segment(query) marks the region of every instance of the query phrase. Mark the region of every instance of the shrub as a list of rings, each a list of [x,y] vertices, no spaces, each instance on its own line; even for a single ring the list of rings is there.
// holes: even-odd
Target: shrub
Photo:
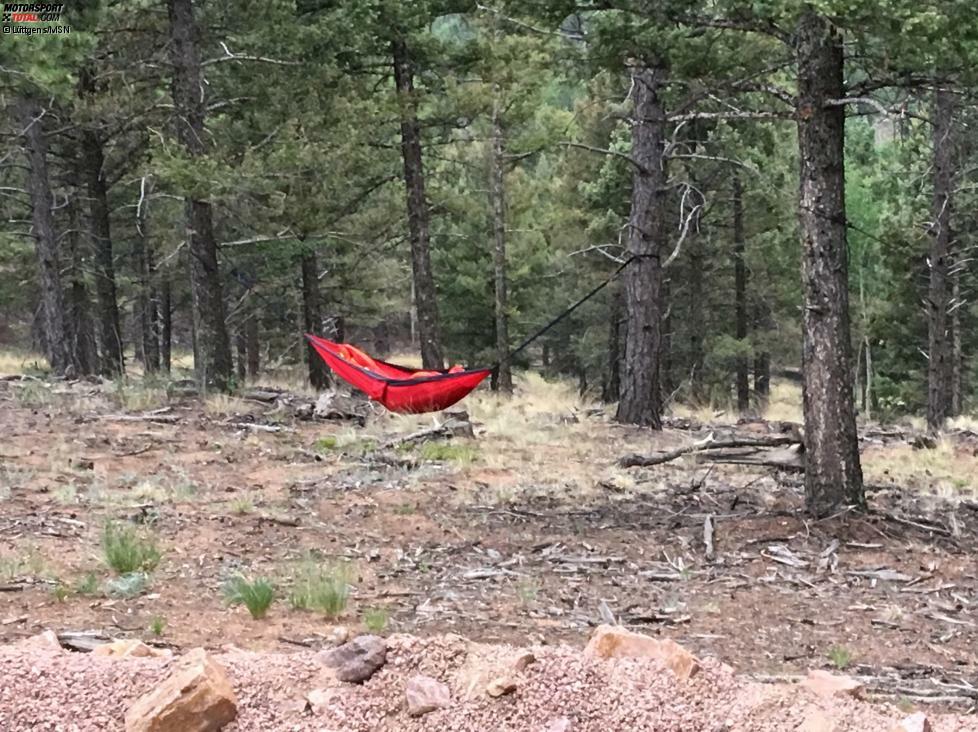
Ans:
[[[228,580],[225,585],[224,590],[226,601],[231,605],[243,604],[254,619],[261,619],[265,616],[275,597],[274,587],[267,578],[261,577],[250,580],[242,575],[238,575]]]
[[[384,608],[367,608],[363,614],[363,623],[367,629],[376,634],[384,631],[387,626],[389,618],[389,612]]]
[[[464,464],[472,463],[478,456],[478,451],[474,446],[466,444],[450,444],[429,442],[423,444],[420,449],[420,454],[423,459],[433,461],[452,461]]]
[[[102,547],[106,562],[119,575],[143,571],[151,571],[157,566],[161,558],[161,554],[153,538],[147,534],[142,534],[133,527],[112,522],[108,522],[105,527],[102,538]]]

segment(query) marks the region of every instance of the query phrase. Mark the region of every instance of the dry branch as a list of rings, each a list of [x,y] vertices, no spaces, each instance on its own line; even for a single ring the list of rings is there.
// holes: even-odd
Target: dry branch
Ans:
[[[650,455],[630,454],[622,457],[619,461],[619,465],[623,467],[645,467],[657,465],[672,461],[686,454],[721,449],[726,449],[746,447],[773,447],[797,444],[798,440],[796,436],[783,435],[746,437],[715,440],[711,434],[705,440],[668,451]]]

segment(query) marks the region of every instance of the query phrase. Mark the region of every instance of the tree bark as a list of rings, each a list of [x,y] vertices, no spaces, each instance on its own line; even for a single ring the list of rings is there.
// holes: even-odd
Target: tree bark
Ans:
[[[686,244],[689,260],[687,279],[687,287],[689,298],[687,333],[689,352],[689,390],[690,401],[695,404],[701,404],[705,401],[703,372],[705,361],[705,348],[704,343],[706,329],[704,317],[704,276],[705,254],[703,244],[695,223],[691,222],[689,228]]]
[[[963,345],[961,316],[961,306],[960,271],[957,265],[952,275],[952,301],[955,305],[951,318],[950,328],[952,333],[951,358],[951,411],[950,416],[957,416],[962,414],[963,406]]]
[[[220,390],[228,389],[232,366],[230,343],[226,325],[216,239],[214,235],[211,206],[206,202],[189,196],[185,204],[190,257],[195,343],[195,369],[198,382],[202,384],[211,383]],[[176,114],[176,133],[190,157],[199,157],[205,153],[204,126],[206,103],[204,96],[199,55],[195,38],[196,28],[191,0],[168,0],[170,31],[169,53],[172,67],[172,93]]]
[[[407,44],[401,37],[391,43],[395,84],[399,96],[401,123],[401,144],[407,199],[407,211],[411,248],[414,300],[423,366],[427,369],[443,369],[444,361],[440,331],[436,288],[431,267],[429,214],[427,206],[420,131],[413,85],[413,70]]]
[[[499,90],[497,85],[493,90],[492,113],[492,136],[489,155],[489,193],[494,243],[493,259],[494,267],[494,300],[497,371],[493,382],[497,390],[510,395],[513,390],[513,385],[509,352],[506,234],[504,162],[505,139],[500,110]]]
[[[155,283],[155,259],[148,227],[148,210],[149,202],[143,194],[137,208],[137,229],[134,241],[134,254],[137,276],[137,289],[136,298],[139,315],[140,343],[145,373],[150,374],[158,372],[160,368],[160,352],[158,300]],[[144,180],[141,193],[146,193]]]
[[[636,258],[624,271],[624,296],[626,327],[624,360],[621,377],[621,395],[616,416],[617,421],[661,429],[662,396],[660,392],[659,373],[662,304],[661,300],[662,272],[660,258],[663,198],[665,178],[663,147],[666,122],[665,111],[659,96],[666,70],[655,66],[636,65],[631,68],[634,106],[631,134],[631,156],[636,164],[632,179],[631,205],[628,226],[628,255]]]
[[[107,376],[114,376],[122,373],[124,369],[122,336],[117,296],[107,185],[104,173],[104,160],[103,141],[98,130],[86,126],[80,130],[80,141],[83,175],[87,191],[91,237],[94,246],[95,282],[98,310],[98,330],[102,356],[101,361],[102,373]],[[91,69],[83,68],[80,77],[80,93],[84,95],[95,95],[95,84]]]
[[[796,48],[798,75],[798,129],[800,170],[799,213],[803,252],[804,331],[803,338],[803,396],[806,464],[805,484],[808,509],[816,516],[826,516],[844,505],[866,506],[856,432],[849,320],[844,161],[845,109],[841,106],[828,106],[828,100],[845,97],[843,77],[843,47],[839,35],[826,19],[809,9],[800,18],[796,32]]]
[[[24,140],[28,163],[27,186],[32,208],[32,233],[35,243],[46,354],[52,371],[60,375],[70,375],[75,369],[71,356],[70,328],[66,316],[60,272],[57,238],[55,234],[52,210],[53,201],[47,164],[48,147],[42,119],[43,113],[40,103],[33,96],[25,95],[17,101],[17,118]]]
[[[602,400],[609,403],[618,400],[620,393],[621,330],[622,306],[622,292],[617,283],[613,283],[609,319],[607,375],[604,382]]]
[[[303,324],[306,333],[320,333],[322,323],[317,261],[314,251],[307,251],[302,254],[300,259],[302,286]],[[307,364],[310,383],[316,390],[321,391],[327,389],[330,384],[330,380],[326,365],[310,344],[306,343]]]
[[[171,373],[172,333],[172,287],[169,266],[165,265],[157,270],[157,277],[159,285],[159,344],[161,367],[165,373]]]
[[[247,372],[249,378],[254,379],[258,377],[260,370],[259,335],[257,316],[253,312],[247,320],[245,326],[246,349],[247,355]]]
[[[748,277],[745,255],[745,240],[743,216],[743,200],[741,179],[738,172],[734,170],[732,183],[733,230],[735,289],[735,334],[741,348],[746,345],[748,333],[747,283]],[[748,365],[748,356],[739,354],[736,359],[736,387],[738,412],[746,412],[750,406],[750,395]]]
[[[245,382],[247,371],[247,350],[245,328],[244,323],[235,333],[236,361],[236,375],[238,384],[242,386]]]
[[[952,403],[952,353],[948,312],[950,304],[951,224],[953,197],[952,142],[953,102],[950,92],[941,88],[935,92],[933,114],[933,192],[931,238],[929,257],[929,281],[927,305],[928,319],[928,385],[927,418],[928,427],[933,431],[939,430],[950,414]]]
[[[74,193],[69,203],[68,214],[68,225],[69,229],[66,233],[68,270],[67,309],[67,319],[72,325],[70,330],[71,346],[71,360],[79,374],[88,375],[96,373],[98,366],[98,355],[93,323],[90,314],[89,297],[84,275],[84,250],[80,237],[81,228],[80,215],[80,190],[76,179],[72,179],[72,186]]]

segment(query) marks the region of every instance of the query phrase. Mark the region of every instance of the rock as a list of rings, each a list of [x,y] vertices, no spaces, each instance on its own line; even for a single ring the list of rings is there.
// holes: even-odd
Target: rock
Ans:
[[[34,650],[52,650],[61,651],[63,648],[56,633],[50,630],[46,630],[40,633],[22,640],[17,643],[18,647]]]
[[[345,626],[335,626],[330,634],[330,641],[335,645],[340,645],[345,643],[349,640],[350,634],[350,630]]]
[[[423,675],[416,675],[407,680],[405,687],[405,694],[407,701],[409,716],[418,717],[441,708],[447,707],[451,701],[450,691],[448,686],[431,677]]]
[[[234,720],[237,714],[236,698],[225,670],[200,647],[190,651],[175,663],[171,672],[156,688],[139,698],[130,706],[125,715],[125,732],[216,732]]]
[[[93,649],[92,654],[96,656],[104,656],[114,658],[149,657],[169,657],[173,655],[169,650],[152,648],[137,639],[118,639],[109,643],[103,644]]]
[[[544,732],[571,732],[572,726],[570,719],[566,717],[560,717],[551,721],[545,729]]]
[[[891,728],[891,732],[931,732],[932,728],[925,713],[921,712],[917,712],[903,719]]]
[[[320,652],[316,657],[322,664],[335,670],[336,678],[341,681],[352,683],[359,683],[368,679],[385,664],[387,651],[386,642],[381,638],[374,635],[362,635],[329,651]]]
[[[836,726],[826,714],[818,709],[812,709],[805,717],[801,725],[797,728],[798,732],[836,732]]]
[[[487,684],[486,693],[491,697],[496,698],[514,692],[518,686],[515,680],[510,676],[501,676],[493,679]]]
[[[835,675],[823,670],[810,670],[808,675],[800,684],[822,698],[830,698],[840,696],[851,696],[857,698],[861,695],[863,685],[851,677],[843,675]]]
[[[537,659],[533,653],[529,651],[523,651],[516,655],[511,662],[512,669],[517,673],[521,673],[530,665],[536,662]]]
[[[320,715],[335,703],[337,699],[342,693],[341,689],[334,687],[326,687],[328,688],[315,689],[311,691],[306,695],[305,700],[314,715]]]
[[[618,626],[602,625],[597,628],[589,641],[585,650],[586,655],[604,659],[623,658],[652,658],[660,660],[679,678],[687,679],[699,672],[700,664],[697,658],[679,644],[670,639],[657,639],[641,634],[631,632]]]

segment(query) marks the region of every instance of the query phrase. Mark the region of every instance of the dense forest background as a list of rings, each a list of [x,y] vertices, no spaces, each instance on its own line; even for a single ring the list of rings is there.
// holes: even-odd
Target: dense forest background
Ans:
[[[325,387],[330,377],[308,353],[301,334],[308,330],[356,343],[378,356],[407,351],[422,354],[426,365],[503,363],[493,387],[510,389],[506,352],[638,252],[628,242],[640,201],[641,106],[661,115],[651,132],[656,266],[662,267],[656,368],[663,404],[681,401],[749,410],[763,405],[773,375],[794,375],[801,366],[804,309],[799,222],[799,81],[806,17],[844,52],[845,95],[825,104],[845,114],[844,176],[852,387],[863,415],[884,418],[929,411],[933,421],[971,409],[976,379],[973,253],[976,223],[973,62],[975,23],[967,3],[835,2],[486,3],[368,0],[73,3],[64,16],[70,35],[3,38],[0,74],[3,108],[0,160],[0,342],[46,353],[56,372],[104,374],[168,371],[178,352],[196,351],[198,377],[231,389],[267,369],[308,359],[312,383]],[[636,296],[620,278],[518,356],[514,366],[577,379],[582,389],[611,402],[618,398],[627,316]],[[933,375],[933,352],[947,368]]]

